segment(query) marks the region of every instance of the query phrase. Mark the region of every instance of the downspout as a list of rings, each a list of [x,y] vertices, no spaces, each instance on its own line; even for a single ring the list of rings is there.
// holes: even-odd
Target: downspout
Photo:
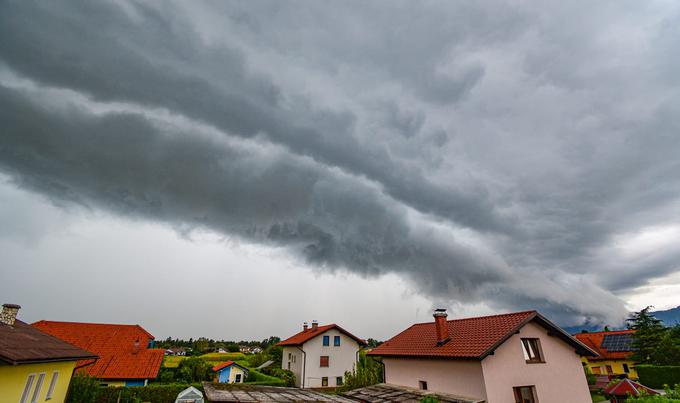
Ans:
[[[302,352],[303,356],[303,364],[302,373],[301,388],[304,388],[305,377],[306,359],[306,352],[302,349],[301,348],[296,346],[296,348]]]

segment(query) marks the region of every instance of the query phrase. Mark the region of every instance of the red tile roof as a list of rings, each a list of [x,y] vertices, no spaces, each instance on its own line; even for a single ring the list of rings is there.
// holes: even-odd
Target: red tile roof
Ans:
[[[336,324],[330,324],[328,325],[319,326],[315,329],[311,327],[296,334],[287,339],[282,341],[277,344],[279,346],[292,346],[301,345],[310,340],[332,329],[336,329],[351,338],[357,341],[361,345],[366,345],[366,341],[353,335]]]
[[[436,328],[434,322],[430,322],[415,324],[382,344],[368,353],[369,355],[383,356],[418,357],[464,359],[483,359],[526,324],[533,321],[546,328],[554,335],[573,345],[581,355],[594,355],[595,353],[535,311],[526,311],[497,315],[453,320],[447,321],[448,331],[451,340],[442,345],[437,345]]]
[[[594,357],[588,360],[623,360],[627,359],[632,355],[633,351],[623,352],[610,352],[606,349],[601,347],[603,340],[606,335],[619,334],[630,334],[636,332],[633,330],[620,330],[616,331],[580,333],[574,335],[578,340],[593,350],[598,353],[599,357]]]
[[[640,396],[640,392],[644,391],[648,395],[656,395],[660,393],[639,383],[631,380],[626,377],[619,382],[611,385],[604,390],[605,394],[616,396],[626,396],[629,394],[633,396]]]
[[[164,349],[147,349],[148,342],[154,339],[152,335],[138,325],[101,324],[69,322],[40,321],[33,324],[35,328],[98,355],[100,359],[92,365],[88,366],[83,369],[90,375],[100,379],[156,379],[164,354]]]

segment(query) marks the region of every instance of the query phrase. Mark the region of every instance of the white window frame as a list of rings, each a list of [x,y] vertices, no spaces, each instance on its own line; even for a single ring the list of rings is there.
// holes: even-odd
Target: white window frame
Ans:
[[[36,384],[31,400],[31,403],[37,403],[39,400],[42,387],[43,383],[44,385],[44,380],[46,376],[46,372],[42,372],[38,374],[38,378]]]
[[[20,401],[20,403],[26,403],[28,402],[28,398],[32,389],[34,381],[35,381],[36,374],[32,373],[27,376],[27,378],[26,382]]]
[[[54,371],[52,375],[52,376],[45,400],[49,400],[51,399],[58,380],[59,373],[58,371]]]

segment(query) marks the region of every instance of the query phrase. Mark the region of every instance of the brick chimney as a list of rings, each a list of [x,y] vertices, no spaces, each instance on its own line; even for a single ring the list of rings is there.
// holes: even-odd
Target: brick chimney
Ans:
[[[318,322],[315,320],[313,320],[312,323],[312,330],[316,330],[318,327]]]
[[[437,345],[440,346],[444,344],[450,340],[448,329],[447,320],[447,316],[446,309],[439,308],[435,310],[433,315],[435,322],[436,333],[437,341]]]
[[[307,331],[308,329],[308,324],[309,323],[305,322],[303,324],[303,331]]]
[[[3,304],[2,310],[0,314],[0,322],[8,325],[13,326],[15,322],[16,318],[18,312],[21,307],[15,304]]]

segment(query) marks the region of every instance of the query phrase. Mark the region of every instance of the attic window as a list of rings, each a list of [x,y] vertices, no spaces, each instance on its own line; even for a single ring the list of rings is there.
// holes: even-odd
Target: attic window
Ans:
[[[523,352],[526,363],[544,363],[544,361],[540,344],[540,340],[537,338],[523,338],[521,339],[523,350]]]

